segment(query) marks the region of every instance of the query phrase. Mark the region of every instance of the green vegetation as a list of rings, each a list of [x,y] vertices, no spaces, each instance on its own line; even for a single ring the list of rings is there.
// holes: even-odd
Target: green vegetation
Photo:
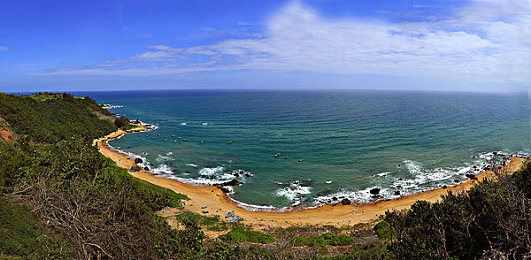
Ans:
[[[456,257],[467,259],[481,258],[486,259],[522,259],[530,256],[531,248],[531,243],[529,239],[529,223],[531,219],[530,185],[531,171],[531,166],[528,161],[525,168],[511,176],[499,173],[496,181],[484,181],[465,193],[457,194],[450,193],[437,203],[430,203],[423,201],[416,202],[408,211],[398,212],[387,212],[385,219],[398,232],[396,237],[388,247],[399,259],[445,259]]]
[[[316,235],[308,237],[299,237],[295,238],[292,242],[294,246],[325,246],[329,245],[336,246],[341,246],[350,245],[356,242],[356,239],[346,235],[340,234],[342,235],[338,235],[331,233],[326,233],[321,235]]]
[[[265,244],[272,243],[276,241],[274,237],[257,231],[253,231],[245,230],[242,228],[237,228],[232,230],[226,234],[220,236],[219,238],[224,241],[228,243],[238,243],[245,242],[260,243]]]
[[[38,220],[26,207],[8,199],[4,196],[0,196],[0,252],[12,258],[27,258],[36,259],[65,258],[69,253],[70,247],[60,239],[54,237],[41,229]]]
[[[61,96],[50,99],[38,100],[30,96],[19,96],[0,93],[0,117],[7,121],[13,131],[18,134],[28,138],[31,141],[41,143],[55,143],[59,141],[74,137],[91,140],[116,130],[116,126],[109,120],[99,120],[96,114],[112,115],[107,111],[101,108],[97,102],[88,97],[81,99],[75,98],[69,94],[61,94]]]
[[[202,215],[188,211],[180,211],[176,216],[177,220],[181,221],[181,222],[185,220],[186,219],[193,219],[202,227],[206,227],[207,230],[216,231],[223,231],[228,230],[228,225],[227,223],[222,221],[218,216],[213,216],[211,217]]]
[[[92,139],[116,130],[116,126],[108,120],[101,120],[91,112],[105,113],[94,100],[87,98],[79,99],[67,94],[55,95],[43,95],[49,98],[0,94],[0,116],[12,130],[22,137],[14,142],[0,142],[0,195],[2,199],[0,214],[3,218],[1,234],[5,237],[0,249],[1,254],[26,258],[99,258],[103,257],[126,258],[133,256],[140,258],[152,258],[158,255],[154,245],[159,244],[161,248],[170,247],[169,240],[155,234],[172,234],[169,226],[158,219],[154,212],[164,207],[179,207],[180,200],[187,197],[137,179],[129,175],[126,170],[116,167],[115,163],[102,156],[91,143]],[[25,206],[6,207],[5,196],[11,197]],[[69,251],[63,246],[67,240]],[[56,236],[58,240],[48,239]]]
[[[389,223],[385,221],[382,221],[380,222],[374,226],[374,229],[378,238],[384,240],[390,240],[396,238],[396,231]]]

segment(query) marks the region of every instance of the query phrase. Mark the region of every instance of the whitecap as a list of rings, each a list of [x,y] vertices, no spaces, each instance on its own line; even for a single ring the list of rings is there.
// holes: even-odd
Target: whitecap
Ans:
[[[154,169],[152,169],[152,172],[155,174],[169,174],[173,173],[173,172],[170,167],[164,164],[163,164],[158,167]]]
[[[308,186],[302,186],[298,181],[294,181],[288,186],[277,190],[275,194],[281,197],[285,197],[291,201],[292,201],[292,205],[296,205],[300,204],[300,196],[310,193],[312,188]]]
[[[223,167],[221,166],[216,166],[218,167],[208,168],[209,167],[200,169],[199,174],[199,175],[208,176],[212,176],[218,174],[223,173]]]

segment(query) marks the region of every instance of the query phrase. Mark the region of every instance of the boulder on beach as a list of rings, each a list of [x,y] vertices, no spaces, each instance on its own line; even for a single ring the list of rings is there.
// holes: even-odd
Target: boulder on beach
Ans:
[[[141,168],[139,166],[135,165],[131,167],[130,170],[132,172],[137,172],[141,170]]]
[[[149,171],[150,170],[149,167],[145,166],[144,169],[144,170]]]
[[[135,160],[135,163],[141,163],[144,161],[140,158],[135,158],[134,162]]]
[[[342,200],[341,203],[343,205],[350,205],[351,203],[352,202],[348,199],[346,198]]]
[[[370,194],[376,195],[379,194],[380,190],[380,188],[374,188],[370,190]]]
[[[399,192],[398,190],[394,192],[394,195],[398,195],[396,196],[400,195],[400,190]]]

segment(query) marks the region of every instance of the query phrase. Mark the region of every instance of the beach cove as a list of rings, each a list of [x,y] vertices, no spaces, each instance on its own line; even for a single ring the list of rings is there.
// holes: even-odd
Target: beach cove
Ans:
[[[472,179],[456,185],[406,195],[398,198],[381,200],[374,202],[349,205],[333,204],[318,205],[313,207],[294,207],[278,210],[255,208],[243,205],[232,199],[219,188],[212,186],[197,186],[180,182],[164,177],[155,176],[150,172],[143,169],[139,171],[128,171],[132,176],[187,196],[191,199],[184,205],[185,209],[202,215],[202,211],[208,210],[207,215],[212,216],[217,215],[222,216],[231,211],[235,211],[238,216],[244,219],[247,224],[259,226],[284,227],[288,226],[309,224],[314,225],[332,225],[336,226],[349,225],[368,222],[377,218],[389,210],[401,210],[409,208],[412,204],[419,200],[424,200],[430,202],[436,202],[449,191],[456,192],[466,191],[474,186],[476,181]],[[136,164],[134,158],[111,147],[107,143],[108,141],[122,136],[128,133],[140,132],[151,130],[149,125],[140,124],[129,130],[119,130],[99,139],[94,140],[93,144],[98,146],[100,152],[105,156],[116,162],[117,166],[128,170]],[[520,169],[526,159],[516,157],[500,170],[510,174]],[[476,175],[478,181],[494,177],[494,171],[488,170]]]

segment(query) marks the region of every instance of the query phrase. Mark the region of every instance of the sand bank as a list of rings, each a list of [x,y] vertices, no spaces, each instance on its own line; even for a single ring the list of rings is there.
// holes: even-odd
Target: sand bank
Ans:
[[[425,200],[433,203],[438,200],[449,191],[458,192],[469,190],[477,181],[470,180],[455,186],[450,186],[445,189],[441,188],[408,195],[394,199],[356,205],[325,205],[313,208],[296,207],[286,212],[275,212],[253,211],[242,208],[219,189],[211,186],[194,186],[166,178],[154,176],[149,172],[142,170],[138,172],[129,172],[133,176],[159,186],[167,188],[179,193],[186,194],[190,199],[184,207],[188,210],[201,214],[204,209],[210,212],[205,215],[224,215],[232,210],[236,211],[236,215],[244,219],[247,224],[263,226],[285,226],[305,224],[325,224],[338,226],[368,222],[385,213],[385,211],[395,209],[399,210],[408,208],[418,200]],[[148,126],[139,124],[136,128],[126,131],[120,130],[98,139],[94,140],[94,145],[97,145],[102,154],[116,162],[119,167],[129,169],[135,165],[134,159],[113,149],[107,144],[108,140],[116,138],[127,133],[148,130]],[[522,158],[514,158],[501,170],[512,173],[521,168],[526,159]],[[475,176],[480,180],[494,176],[493,171],[485,171]]]

